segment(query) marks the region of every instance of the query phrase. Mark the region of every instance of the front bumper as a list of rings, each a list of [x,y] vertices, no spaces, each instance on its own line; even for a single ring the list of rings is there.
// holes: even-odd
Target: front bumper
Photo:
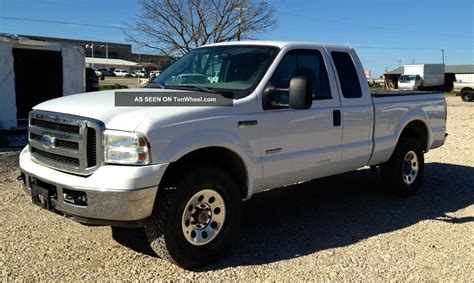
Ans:
[[[399,82],[398,87],[398,89],[401,90],[414,90],[416,89],[415,85],[411,84],[400,84]]]
[[[26,147],[20,154],[20,167],[23,174],[25,191],[31,195],[33,186],[47,186],[54,196],[51,200],[53,210],[72,217],[79,222],[102,225],[125,226],[140,226],[152,213],[159,182],[168,164],[161,164],[145,166],[130,166],[108,165],[103,166],[88,177],[77,176],[52,169],[32,161],[29,151]],[[72,191],[86,196],[86,203],[79,205],[70,202],[67,197]]]

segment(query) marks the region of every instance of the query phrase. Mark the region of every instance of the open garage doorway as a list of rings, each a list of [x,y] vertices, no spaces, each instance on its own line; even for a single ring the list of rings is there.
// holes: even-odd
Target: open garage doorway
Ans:
[[[28,115],[29,111],[36,105],[47,100],[63,96],[63,91],[62,56],[60,51],[52,51],[17,48],[13,48],[14,64],[16,101],[17,117],[19,125],[27,123]]]

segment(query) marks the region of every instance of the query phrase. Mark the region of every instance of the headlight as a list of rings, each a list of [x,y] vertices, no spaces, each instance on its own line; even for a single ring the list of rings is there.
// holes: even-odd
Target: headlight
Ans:
[[[140,165],[146,165],[151,163],[151,159],[149,149],[149,144],[145,136],[141,133],[117,131],[111,130],[106,130],[104,133],[104,159],[105,163]]]

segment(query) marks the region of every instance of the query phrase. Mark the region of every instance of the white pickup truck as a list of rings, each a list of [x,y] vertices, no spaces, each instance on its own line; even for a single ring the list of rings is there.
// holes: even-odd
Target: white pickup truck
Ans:
[[[379,166],[389,189],[402,196],[413,195],[418,189],[424,173],[424,152],[443,145],[446,135],[446,104],[442,93],[426,92],[400,92],[370,93],[361,63],[353,49],[347,47],[308,43],[243,41],[204,46],[191,51],[157,77],[145,88],[126,91],[151,95],[167,92],[177,96],[210,93],[231,99],[233,106],[177,106],[154,107],[140,106],[116,107],[114,90],[68,96],[41,103],[31,110],[29,124],[29,144],[20,154],[20,164],[25,191],[32,195],[33,203],[84,223],[103,225],[144,227],[151,247],[160,256],[187,268],[205,265],[220,258],[237,241],[241,217],[241,203],[261,191],[358,169],[365,166]],[[182,74],[191,74],[200,79],[177,80]]]

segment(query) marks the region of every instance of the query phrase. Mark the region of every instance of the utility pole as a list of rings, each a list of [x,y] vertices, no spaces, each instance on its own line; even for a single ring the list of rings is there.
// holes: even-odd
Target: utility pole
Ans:
[[[414,59],[412,59],[412,64],[414,64]]]
[[[94,68],[94,44],[92,41],[91,46],[92,60],[92,68]]]
[[[441,49],[442,57],[442,63],[445,64],[445,60],[444,53],[445,49]]]
[[[243,24],[242,16],[242,12],[247,10],[247,8],[243,7],[238,7],[235,9],[237,9],[239,14],[238,25],[237,40],[240,41],[241,37],[241,32],[242,32],[241,28],[242,22]]]

